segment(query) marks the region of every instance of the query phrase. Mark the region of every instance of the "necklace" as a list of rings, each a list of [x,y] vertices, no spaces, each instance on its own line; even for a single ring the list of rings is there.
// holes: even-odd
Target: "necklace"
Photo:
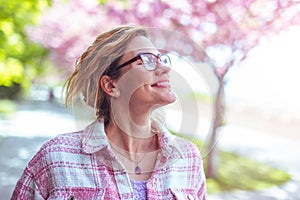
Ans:
[[[118,153],[130,161],[135,163],[136,165],[135,170],[134,168],[135,174],[140,175],[142,171],[141,167],[139,165],[145,157],[145,155],[149,152],[150,148],[152,145],[154,138],[155,137],[153,137],[147,149],[143,154],[142,158],[139,160],[133,160],[129,157],[118,150],[117,150],[115,146],[114,148],[112,144],[111,147]]]

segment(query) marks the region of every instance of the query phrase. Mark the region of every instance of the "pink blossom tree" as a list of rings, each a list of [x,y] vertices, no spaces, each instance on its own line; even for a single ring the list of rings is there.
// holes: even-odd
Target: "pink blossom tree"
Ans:
[[[43,11],[43,15],[40,17],[38,25],[36,26],[27,27],[27,35],[34,41],[40,43],[45,47],[50,50],[50,57],[57,67],[63,68],[68,72],[72,71],[75,61],[77,58],[83,51],[95,38],[98,34],[112,26],[115,22],[109,19],[109,17],[103,6],[99,5],[98,1],[94,0],[85,1],[81,0],[72,0],[68,1],[52,0],[52,6]]]
[[[262,39],[269,37],[282,31],[286,30],[291,26],[300,24],[300,0],[245,0],[241,1],[237,0],[217,1],[219,0],[176,0],[172,1],[168,0],[146,1],[147,0],[118,1],[102,1],[99,5],[96,0],[83,1],[85,0],[71,0],[66,3],[58,3],[58,1],[54,1],[53,6],[47,10],[41,18],[39,25],[30,30],[33,39],[41,43],[50,50],[55,62],[60,66],[69,69],[72,64],[79,54],[95,36],[95,35],[113,25],[125,23],[133,23],[156,27],[167,28],[179,31],[185,34],[198,44],[203,47],[206,56],[211,62],[215,74],[219,82],[219,86],[215,96],[215,111],[214,120],[208,147],[211,151],[207,159],[207,177],[215,177],[217,166],[216,161],[217,148],[215,148],[218,130],[222,123],[224,111],[223,93],[225,76],[230,68],[237,65],[247,57],[249,51],[258,45]]]

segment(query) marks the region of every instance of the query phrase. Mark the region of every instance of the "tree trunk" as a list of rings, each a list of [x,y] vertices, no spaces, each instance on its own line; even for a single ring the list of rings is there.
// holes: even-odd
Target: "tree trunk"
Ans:
[[[209,141],[208,146],[207,167],[207,178],[214,178],[217,176],[217,172],[218,162],[217,163],[218,155],[217,141],[218,137],[217,138],[218,131],[220,126],[222,126],[224,113],[224,85],[223,76],[219,76],[221,77],[218,77],[219,83],[219,85],[215,99],[215,105],[214,103],[215,108],[213,126],[211,130],[210,140]]]

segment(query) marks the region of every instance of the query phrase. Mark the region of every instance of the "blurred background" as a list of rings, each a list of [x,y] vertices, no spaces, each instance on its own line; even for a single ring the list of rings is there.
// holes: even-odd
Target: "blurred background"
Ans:
[[[204,159],[209,199],[300,199],[300,118],[299,69],[300,0],[230,0],[226,1],[206,0],[134,0],[130,1],[120,0],[21,0],[1,0],[0,9],[0,168],[0,199],[9,199],[13,189],[28,161],[45,141],[58,134],[80,129],[73,109],[65,109],[62,87],[66,79],[73,69],[76,59],[91,43],[97,35],[117,25],[129,23],[179,32],[183,34],[176,50],[182,60],[186,59],[191,63],[190,70],[180,71],[180,66],[186,66],[179,62],[174,67],[188,83],[192,90],[188,92],[176,87],[179,96],[184,109],[179,111],[187,113],[183,117],[199,120],[199,129],[171,129],[179,123],[172,117],[168,118],[170,128],[174,133],[190,139],[198,145]],[[206,134],[190,137],[195,130]],[[165,49],[176,48],[169,43],[161,47]]]

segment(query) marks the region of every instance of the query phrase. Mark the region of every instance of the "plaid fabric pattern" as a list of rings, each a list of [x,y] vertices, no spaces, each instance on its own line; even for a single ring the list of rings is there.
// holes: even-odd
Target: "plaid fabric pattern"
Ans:
[[[113,153],[106,136],[103,122],[96,121],[86,127],[83,131],[59,135],[44,144],[27,165],[21,177],[17,183],[11,199],[13,200],[44,199],[65,199],[104,200],[134,199],[134,195],[128,174],[121,163]],[[205,178],[202,159],[196,146],[190,142],[172,135],[165,130],[158,134],[159,143],[161,150],[157,157],[156,165],[151,177],[147,182],[147,199],[152,200],[167,199],[195,199],[206,200],[206,191]]]

